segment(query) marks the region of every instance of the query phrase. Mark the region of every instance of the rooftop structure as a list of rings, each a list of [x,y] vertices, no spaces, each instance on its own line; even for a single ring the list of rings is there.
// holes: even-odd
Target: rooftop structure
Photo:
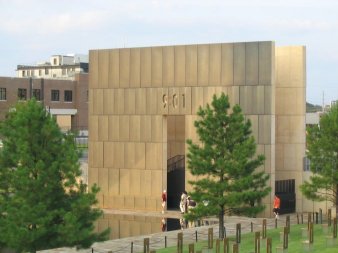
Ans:
[[[44,78],[55,79],[75,79],[75,74],[80,73],[88,73],[88,66],[89,68],[88,59],[88,55],[54,55],[50,57],[49,61],[40,62],[35,65],[17,65],[16,76],[21,78],[22,77]]]

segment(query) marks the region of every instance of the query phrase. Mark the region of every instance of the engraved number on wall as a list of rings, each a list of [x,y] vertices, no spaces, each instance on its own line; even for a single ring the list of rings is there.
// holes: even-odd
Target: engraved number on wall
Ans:
[[[166,108],[168,105],[168,98],[166,94],[164,94],[162,98],[163,104],[163,108]]]
[[[163,94],[162,98],[163,106],[164,109],[171,105],[174,109],[179,108],[181,106],[183,108],[185,108],[185,94],[183,94],[180,96],[177,94],[175,93],[170,96],[166,95],[168,94]],[[181,101],[180,99],[181,97]]]

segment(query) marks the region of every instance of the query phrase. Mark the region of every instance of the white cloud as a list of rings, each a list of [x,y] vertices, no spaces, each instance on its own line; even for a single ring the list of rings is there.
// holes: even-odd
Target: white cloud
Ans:
[[[305,19],[298,18],[298,19],[271,20],[266,22],[266,27],[269,27],[275,29],[282,29],[286,31],[302,30],[307,31],[312,31],[329,30],[334,28],[337,27],[337,23],[330,23],[326,21],[315,20]]]
[[[91,29],[95,28],[102,25],[106,20],[108,14],[104,12],[90,11],[90,12],[71,14],[73,13],[65,13],[50,15],[44,15],[37,17],[32,17],[29,19],[21,19],[13,18],[1,21],[0,29],[10,34],[19,35],[33,34],[42,35],[60,34]]]

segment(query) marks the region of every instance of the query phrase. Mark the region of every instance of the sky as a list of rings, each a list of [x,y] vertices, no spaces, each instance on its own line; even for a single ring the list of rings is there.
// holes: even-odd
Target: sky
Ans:
[[[306,45],[307,83],[307,102],[322,105],[338,99],[338,0],[332,0],[148,0],[8,0],[0,0],[0,76],[15,76],[15,70],[18,64],[35,64],[42,61],[47,61],[51,55],[86,54],[92,49],[171,45],[254,41],[275,41],[276,46],[293,45]]]

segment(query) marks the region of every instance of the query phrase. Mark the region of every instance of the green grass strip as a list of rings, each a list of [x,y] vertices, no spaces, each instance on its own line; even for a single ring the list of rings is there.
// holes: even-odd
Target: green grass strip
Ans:
[[[332,236],[332,226],[326,233],[324,232],[321,224],[314,224],[314,242],[311,249],[311,253],[338,253],[338,239],[335,239],[335,244],[331,246],[331,244],[327,237]],[[303,242],[309,239],[303,236],[302,228],[307,230],[307,224],[302,224],[300,225],[291,225],[289,237],[288,242],[288,252],[293,253],[302,253],[307,251],[304,248]],[[239,252],[244,253],[254,252],[255,247],[254,243],[255,233],[249,233],[245,234],[242,234]],[[283,243],[280,239],[283,228],[281,228],[267,230],[267,237],[272,238],[272,252],[276,252],[276,246],[282,246]],[[156,250],[156,253],[172,253],[177,252],[176,246]],[[195,244],[195,252],[199,250],[207,248],[207,241],[200,241]],[[266,253],[266,240],[260,240],[260,253]],[[235,236],[229,236],[230,244],[230,252],[232,252],[232,246],[235,242]],[[188,244],[183,244],[183,253],[188,252],[189,247]],[[213,251],[211,252],[216,252],[216,243],[214,240],[213,247]],[[221,248],[220,252],[223,252],[223,243],[221,243]]]

